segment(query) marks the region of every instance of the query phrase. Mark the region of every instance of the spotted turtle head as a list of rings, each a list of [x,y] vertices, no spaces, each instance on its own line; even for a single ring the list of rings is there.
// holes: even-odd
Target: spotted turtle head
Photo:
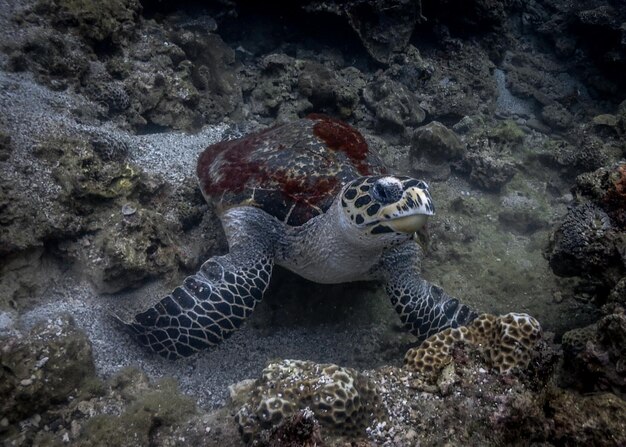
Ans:
[[[356,179],[347,184],[341,192],[339,203],[343,216],[344,222],[364,235],[386,235],[399,237],[403,239],[407,236],[411,237],[424,226],[429,216],[433,215],[435,210],[427,185],[424,181],[402,176],[369,176]]]

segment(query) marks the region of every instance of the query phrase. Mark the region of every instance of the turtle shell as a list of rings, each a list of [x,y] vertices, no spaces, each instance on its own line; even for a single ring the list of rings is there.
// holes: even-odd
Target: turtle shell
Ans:
[[[206,199],[215,202],[219,214],[235,206],[247,205],[259,207],[287,224],[297,226],[326,211],[345,183],[360,176],[385,174],[385,170],[378,156],[370,150],[364,138],[356,129],[341,121],[323,115],[315,114],[302,119],[279,125],[233,140],[223,141],[208,147],[199,157],[197,171],[202,191]]]

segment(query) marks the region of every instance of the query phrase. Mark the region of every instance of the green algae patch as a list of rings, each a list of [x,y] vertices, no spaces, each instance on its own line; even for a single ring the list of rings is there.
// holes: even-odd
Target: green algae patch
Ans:
[[[66,201],[81,200],[93,201],[108,200],[127,196],[131,194],[139,182],[140,172],[130,164],[121,162],[104,161],[89,141],[67,138],[52,138],[37,148],[36,152],[40,157],[51,161],[56,159],[56,165],[53,169],[53,175],[63,191],[63,197]]]
[[[500,123],[496,126],[488,131],[488,136],[492,139],[499,142],[506,142],[514,144],[522,143],[526,135],[524,131],[512,120],[505,120]]]
[[[0,352],[0,395],[4,396],[0,403],[0,414],[6,415],[8,423],[16,423],[35,414],[45,411],[55,405],[67,403],[75,396],[78,389],[89,379],[95,379],[95,368],[93,362],[91,346],[86,336],[76,325],[69,315],[62,315],[54,319],[37,324],[26,336],[18,337],[6,336],[0,337],[0,344],[3,348]]]
[[[163,379],[155,385],[155,389],[145,390],[135,395],[138,390],[123,390],[122,395],[128,392],[133,393],[126,397],[131,401],[124,411],[119,415],[103,414],[93,417],[86,422],[81,433],[80,444],[85,447],[107,445],[127,445],[130,441],[134,445],[152,445],[157,431],[161,431],[187,420],[196,413],[196,407],[193,399],[180,393],[174,379]],[[132,384],[128,384],[132,389]]]

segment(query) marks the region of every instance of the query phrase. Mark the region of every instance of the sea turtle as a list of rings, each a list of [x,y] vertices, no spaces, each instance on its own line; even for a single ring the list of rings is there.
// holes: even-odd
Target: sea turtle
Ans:
[[[413,178],[388,174],[361,134],[346,123],[323,115],[311,115],[305,118],[282,124],[240,138],[211,145],[198,157],[197,172],[204,197],[215,204],[229,244],[229,254],[211,258],[202,265],[198,273],[189,277],[169,295],[124,322],[143,345],[169,359],[188,356],[199,350],[219,343],[239,328],[261,300],[270,280],[274,264],[280,265],[312,281],[320,283],[338,283],[361,280],[378,280],[384,283],[387,294],[405,326],[421,340],[446,328],[466,324],[476,317],[476,313],[438,287],[422,279],[419,273],[420,248],[414,235],[435,211],[427,183]]]

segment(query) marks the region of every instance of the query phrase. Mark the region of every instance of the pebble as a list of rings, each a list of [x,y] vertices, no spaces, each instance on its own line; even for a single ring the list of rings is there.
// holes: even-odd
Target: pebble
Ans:
[[[23,379],[20,383],[21,386],[30,386],[33,382],[33,380],[31,379]]]
[[[122,214],[125,216],[130,216],[136,213],[137,209],[133,206],[130,204],[124,204],[122,207]]]

